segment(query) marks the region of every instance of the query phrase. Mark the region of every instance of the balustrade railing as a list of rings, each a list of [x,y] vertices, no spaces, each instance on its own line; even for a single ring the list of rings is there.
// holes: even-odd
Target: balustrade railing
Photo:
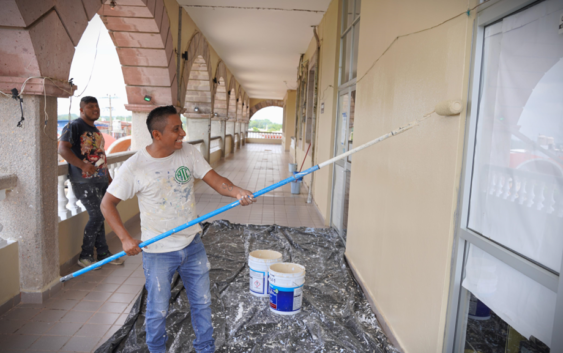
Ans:
[[[249,138],[266,139],[282,139],[283,133],[281,132],[262,132],[250,131],[250,129],[247,133],[247,137]]]
[[[58,163],[58,211],[59,221],[65,220],[80,213],[85,211],[85,209],[74,193],[68,179],[68,165],[66,162]],[[129,151],[127,152],[116,153],[107,156],[107,160],[108,170],[112,178],[114,177],[117,171],[122,164],[136,152],[134,151]]]
[[[487,193],[489,197],[501,199],[508,201],[513,204],[517,205],[555,216],[559,218],[563,217],[563,178],[515,169],[495,166],[487,166],[484,175],[486,178],[483,184],[482,192]]]

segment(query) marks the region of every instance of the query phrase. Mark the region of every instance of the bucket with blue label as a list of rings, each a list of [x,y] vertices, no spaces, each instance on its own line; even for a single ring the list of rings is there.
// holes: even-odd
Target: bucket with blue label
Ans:
[[[278,263],[270,266],[269,273],[269,282],[270,310],[275,313],[282,315],[294,315],[301,311],[303,296],[303,288],[305,280],[305,268],[300,265],[292,263]]]
[[[266,297],[269,295],[268,288],[268,275],[269,267],[273,264],[282,262],[282,254],[276,251],[268,250],[256,250],[251,252],[250,252],[248,261],[250,285],[249,289],[251,294],[260,297]]]

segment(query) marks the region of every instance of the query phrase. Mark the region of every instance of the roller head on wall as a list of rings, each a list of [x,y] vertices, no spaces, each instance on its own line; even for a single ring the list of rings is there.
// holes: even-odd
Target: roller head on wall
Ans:
[[[440,115],[441,116],[451,116],[460,114],[463,109],[463,101],[459,99],[455,99],[457,100],[446,100],[441,102],[436,105],[435,110],[436,114]]]

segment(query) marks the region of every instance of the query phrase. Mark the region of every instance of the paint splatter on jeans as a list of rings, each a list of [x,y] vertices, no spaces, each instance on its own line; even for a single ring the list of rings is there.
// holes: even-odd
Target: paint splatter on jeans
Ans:
[[[96,248],[98,255],[105,254],[109,252],[108,246],[106,242],[104,223],[104,218],[100,208],[101,202],[108,186],[108,183],[72,183],[72,187],[75,194],[87,210],[89,216],[89,220],[86,225],[84,231],[82,250],[79,258],[88,258],[93,260],[94,248]]]
[[[178,272],[185,286],[191,310],[191,321],[196,337],[192,343],[197,353],[208,353],[216,351],[213,336],[213,327],[211,321],[211,300],[209,270],[209,263],[199,233],[188,246],[182,250],[163,253],[148,253],[143,250],[143,266],[146,280],[147,298],[147,304],[145,320],[147,345],[151,353],[165,353],[167,338],[165,327],[171,295],[171,282],[174,272]]]

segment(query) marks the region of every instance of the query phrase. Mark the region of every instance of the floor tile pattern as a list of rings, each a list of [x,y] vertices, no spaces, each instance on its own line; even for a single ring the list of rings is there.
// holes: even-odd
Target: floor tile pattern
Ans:
[[[100,270],[90,272],[67,282],[62,290],[43,304],[19,304],[0,317],[0,352],[92,352],[112,335],[123,323],[145,281],[141,256],[127,258],[123,266],[106,265]],[[296,227],[323,227],[323,222],[313,204],[306,204],[306,188],[302,186],[300,195],[292,195],[289,184],[260,198],[251,206],[235,208],[211,219],[226,219],[234,223],[273,224]],[[288,177],[289,154],[281,150],[281,146],[271,145],[247,144],[214,167],[218,173],[228,178],[236,185],[255,191]],[[221,196],[200,180],[196,185],[196,206],[200,216],[234,200]],[[118,239],[114,237],[108,241],[111,251],[115,253],[122,250]],[[134,237],[140,238],[140,224],[135,224],[129,230]],[[72,271],[80,269],[76,264]]]

